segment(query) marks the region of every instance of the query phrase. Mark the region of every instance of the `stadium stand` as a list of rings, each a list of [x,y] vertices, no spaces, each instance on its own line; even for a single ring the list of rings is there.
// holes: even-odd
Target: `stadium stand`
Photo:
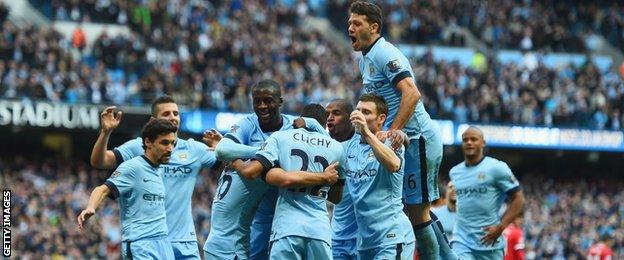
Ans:
[[[270,1],[266,7],[254,1],[210,1],[203,5],[193,1],[119,1],[29,0],[46,16],[55,20],[125,24],[134,31],[127,37],[102,34],[78,56],[71,40],[50,29],[31,26],[19,27],[7,20],[8,11],[0,2],[0,98],[5,99],[30,99],[76,103],[146,106],[154,97],[167,93],[189,108],[250,112],[249,87],[261,78],[272,78],[284,84],[285,112],[298,113],[303,104],[325,102],[334,98],[354,99],[360,93],[356,62],[351,54],[316,31],[303,30],[298,26],[309,12],[324,13],[338,30],[345,33],[347,1],[307,1],[292,1],[285,5]],[[435,119],[450,119],[457,123],[468,122],[556,126],[617,130],[624,130],[624,84],[617,70],[599,71],[593,63],[548,68],[539,62],[535,66],[519,63],[504,64],[488,55],[482,67],[466,66],[456,62],[437,61],[428,53],[410,58],[428,111]],[[387,20],[384,35],[395,42],[464,46],[462,35],[444,34],[450,26],[463,26],[492,48],[530,49],[543,51],[583,52],[587,50],[587,37],[595,32],[624,52],[624,4],[613,1],[505,1],[496,7],[477,1],[451,1],[419,0],[400,7],[409,1],[383,1]],[[110,173],[89,168],[88,162],[52,156],[13,154],[0,157],[1,183],[14,190],[14,252],[25,259],[42,259],[46,256],[70,256],[76,259],[99,258],[119,253],[120,235],[117,204],[109,200],[83,235],[76,230],[74,219],[86,202],[91,189],[102,182]],[[624,259],[623,181],[604,181],[597,177],[577,176],[582,182],[569,177],[548,177],[558,172],[551,170],[537,172],[524,169],[518,173],[526,194],[525,229],[528,259],[584,258],[588,248],[604,233],[614,234],[614,259]],[[211,204],[218,174],[203,172],[195,189],[193,203],[198,242],[202,246],[210,228]],[[150,2],[146,6],[135,2]]]
[[[28,259],[41,259],[45,256],[71,256],[78,259],[98,258],[119,253],[120,234],[117,202],[108,199],[100,210],[98,219],[87,226],[90,230],[80,233],[76,228],[74,220],[87,201],[91,188],[101,184],[108,176],[108,172],[91,169],[86,161],[70,161],[57,156],[25,156],[19,155],[12,158],[3,155],[0,161],[0,166],[3,170],[2,181],[13,189],[15,223],[17,222],[14,248],[15,254]],[[624,185],[622,181],[608,181],[592,178],[580,183],[567,178],[549,177],[550,172],[522,172],[520,180],[527,199],[524,224],[528,259],[539,259],[570,258],[584,259],[588,248],[603,234],[611,234],[614,238],[615,260],[624,257],[624,230],[622,226],[624,213],[620,203],[624,198],[624,192],[619,188]],[[210,225],[210,208],[215,190],[218,174],[202,172],[195,188],[193,200],[193,212],[200,246],[207,236]]]

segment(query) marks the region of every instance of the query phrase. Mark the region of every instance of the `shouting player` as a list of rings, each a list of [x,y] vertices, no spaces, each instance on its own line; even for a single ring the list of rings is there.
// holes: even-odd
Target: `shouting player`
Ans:
[[[390,130],[402,130],[411,138],[405,152],[405,179],[403,183],[403,199],[418,242],[418,252],[421,259],[456,259],[448,244],[442,230],[433,227],[430,215],[430,203],[439,198],[437,177],[442,158],[442,143],[438,129],[425,110],[420,93],[414,81],[414,75],[408,60],[395,46],[388,42],[380,35],[382,27],[382,13],[380,7],[371,3],[360,1],[352,3],[349,10],[348,33],[352,43],[353,50],[362,52],[362,57],[359,62],[359,69],[362,75],[364,90],[368,93],[374,93],[382,96],[386,100],[389,109],[384,127]]]

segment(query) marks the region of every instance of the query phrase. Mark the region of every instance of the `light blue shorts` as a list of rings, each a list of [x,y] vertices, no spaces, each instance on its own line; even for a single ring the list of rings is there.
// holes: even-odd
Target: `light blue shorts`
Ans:
[[[137,259],[141,260],[143,259],[147,260],[164,259],[168,260],[171,259],[175,259],[172,247],[170,242],[165,238],[161,238],[159,239],[145,239],[134,241],[127,241],[121,243],[122,259]]]
[[[409,243],[404,243],[392,244],[364,250],[358,250],[358,260],[383,260],[390,259],[413,260],[414,258],[415,245],[414,241]]]
[[[357,259],[357,242],[355,238],[347,240],[332,240],[332,252],[334,260],[353,260]]]
[[[440,197],[438,187],[438,173],[443,154],[443,145],[440,137],[436,134],[426,139],[422,134],[419,138],[414,138],[410,139],[410,143],[405,152],[405,164],[403,188],[403,195],[404,203],[409,205],[420,204],[427,202],[432,202]]]
[[[288,236],[272,241],[270,248],[270,260],[281,260],[285,259],[292,260],[317,259],[332,259],[332,250],[330,245],[326,242],[322,240],[308,238],[296,236]]]

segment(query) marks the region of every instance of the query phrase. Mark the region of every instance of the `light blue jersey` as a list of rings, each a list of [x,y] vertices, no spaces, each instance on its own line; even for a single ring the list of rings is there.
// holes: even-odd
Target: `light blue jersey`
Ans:
[[[370,145],[361,141],[360,135],[355,134],[358,138],[354,137],[345,144],[346,162],[342,165],[346,170],[346,180],[347,187],[353,200],[358,230],[358,250],[366,250],[389,245],[394,245],[402,243],[410,243],[416,240],[409,220],[403,211],[402,196],[403,175],[404,167],[402,148],[394,152],[401,158],[401,166],[398,172],[389,172],[376,158]],[[388,139],[386,146],[391,145]]]
[[[437,126],[426,111],[423,102],[419,100],[411,117],[402,130],[410,137],[410,144],[405,154],[406,161],[404,179],[403,196],[406,204],[420,204],[433,201],[439,198],[437,177],[442,158],[442,143]],[[388,105],[388,114],[384,125],[386,129],[390,127],[396,118],[401,103],[402,93],[395,87],[401,80],[409,77],[414,78],[414,74],[407,58],[393,45],[381,37],[370,46],[368,50],[363,52],[363,56],[359,61],[359,69],[362,75],[364,90],[368,93],[372,93],[382,96]]]
[[[400,106],[402,94],[395,86],[401,80],[408,77],[415,78],[410,64],[408,60],[395,46],[388,42],[381,36],[359,61],[359,68],[362,75],[364,90],[368,93],[373,93],[382,96],[388,105],[389,111],[385,123],[385,127],[389,128],[394,121]],[[422,101],[419,101],[411,118],[402,130],[409,135],[414,136],[416,140],[422,134],[428,137],[436,134],[436,128],[428,113],[426,112]]]
[[[355,259],[357,256],[357,244],[356,239],[358,230],[353,203],[348,187],[344,186],[343,189],[342,198],[340,202],[334,206],[331,225],[332,229],[332,251],[334,259]],[[343,142],[343,149],[349,141],[351,139],[360,137],[354,134],[351,138]],[[347,151],[343,150],[343,154],[347,154]]]
[[[332,163],[341,161],[343,150],[341,143],[324,134],[309,131],[305,129],[293,129],[274,133],[267,140],[255,157],[264,166],[265,170],[278,166],[286,171],[308,171],[321,173]],[[297,236],[325,241],[327,245],[331,245],[331,230],[328,213],[326,207],[326,201],[330,186],[326,185],[319,185],[314,187],[292,188],[279,188],[279,192],[273,224],[271,242],[289,236]]]
[[[443,230],[449,240],[451,240],[453,235],[453,229],[455,225],[456,221],[456,212],[454,211],[450,211],[447,205],[444,205],[440,207],[432,207],[431,210],[435,215],[443,226]]]
[[[502,249],[505,245],[504,239],[501,235],[493,247],[481,245],[480,240],[486,233],[483,228],[501,223],[499,212],[507,193],[519,190],[519,184],[506,163],[490,157],[485,156],[477,165],[472,166],[468,166],[463,162],[453,167],[449,172],[450,178],[455,187],[457,196],[457,221],[454,229],[453,246],[456,242],[474,250],[483,250]]]
[[[153,165],[144,155],[129,160],[121,164],[107,180],[105,184],[110,190],[109,197],[113,199],[118,199],[120,212],[120,219],[122,227],[122,242],[132,242],[143,239],[153,239],[164,238],[168,235],[165,207],[165,187],[157,166]]]
[[[208,147],[204,144],[191,139],[185,140],[177,137],[176,143],[169,161],[167,164],[161,164],[159,167],[163,174],[165,188],[168,194],[165,205],[167,214],[167,224],[169,231],[168,239],[173,242],[180,242],[197,241],[191,208],[192,196],[198,174],[202,168],[206,168],[218,166],[214,152],[208,151]],[[144,153],[142,146],[142,140],[140,137],[129,141],[118,147],[113,150],[116,156],[118,163],[129,160]]]
[[[240,258],[246,259],[251,253],[250,242],[251,222],[267,223],[266,233],[270,232],[270,225],[272,221],[277,197],[277,189],[268,185],[260,179],[250,180],[241,177],[234,171],[225,171],[220,178],[217,189],[218,193],[212,204],[211,230],[204,246],[204,250],[213,254],[217,253],[224,258],[235,254]],[[273,132],[263,132],[261,128],[256,114],[250,114],[232,126],[230,130],[224,137],[240,144],[259,148]],[[295,117],[288,115],[282,115],[283,124],[279,131],[291,129]],[[306,119],[306,125],[318,131],[325,131],[317,122]],[[252,242],[257,244],[261,248],[268,248],[269,237]],[[244,158],[244,156],[236,156],[229,153],[228,157],[239,158]]]

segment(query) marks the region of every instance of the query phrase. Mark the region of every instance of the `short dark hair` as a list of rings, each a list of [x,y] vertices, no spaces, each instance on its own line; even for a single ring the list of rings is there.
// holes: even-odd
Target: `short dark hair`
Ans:
[[[316,119],[319,123],[320,125],[324,126],[326,123],[328,115],[327,112],[323,106],[319,104],[313,103],[314,104],[309,104],[305,106],[302,110],[301,116]]]
[[[363,1],[355,1],[350,5],[349,12],[357,14],[366,16],[367,22],[371,24],[373,23],[377,23],[379,27],[378,31],[381,33],[382,25],[382,10],[378,5],[371,3]]]
[[[158,119],[152,118],[144,127],[141,135],[143,142],[143,149],[146,149],[145,143],[146,139],[152,141],[156,140],[160,135],[164,135],[177,132],[177,127],[170,121],[166,119]]]
[[[383,114],[387,115],[388,113],[388,107],[386,102],[384,98],[381,96],[374,94],[370,93],[366,93],[362,95],[361,95],[359,99],[359,101],[366,102],[374,102],[376,106],[377,111],[377,115]]]
[[[252,96],[254,92],[262,90],[266,90],[270,92],[278,98],[281,98],[282,94],[281,91],[281,87],[279,83],[273,80],[269,79],[266,79],[259,82],[255,85],[252,88]]]
[[[171,97],[167,95],[156,98],[152,103],[151,108],[151,110],[152,116],[156,117],[156,109],[157,105],[169,103],[176,103],[174,99]]]
[[[330,104],[334,103],[338,104],[341,109],[348,114],[350,114],[354,111],[354,107],[352,103],[348,100],[343,98],[339,98],[337,99],[333,99],[331,102],[330,100]]]

